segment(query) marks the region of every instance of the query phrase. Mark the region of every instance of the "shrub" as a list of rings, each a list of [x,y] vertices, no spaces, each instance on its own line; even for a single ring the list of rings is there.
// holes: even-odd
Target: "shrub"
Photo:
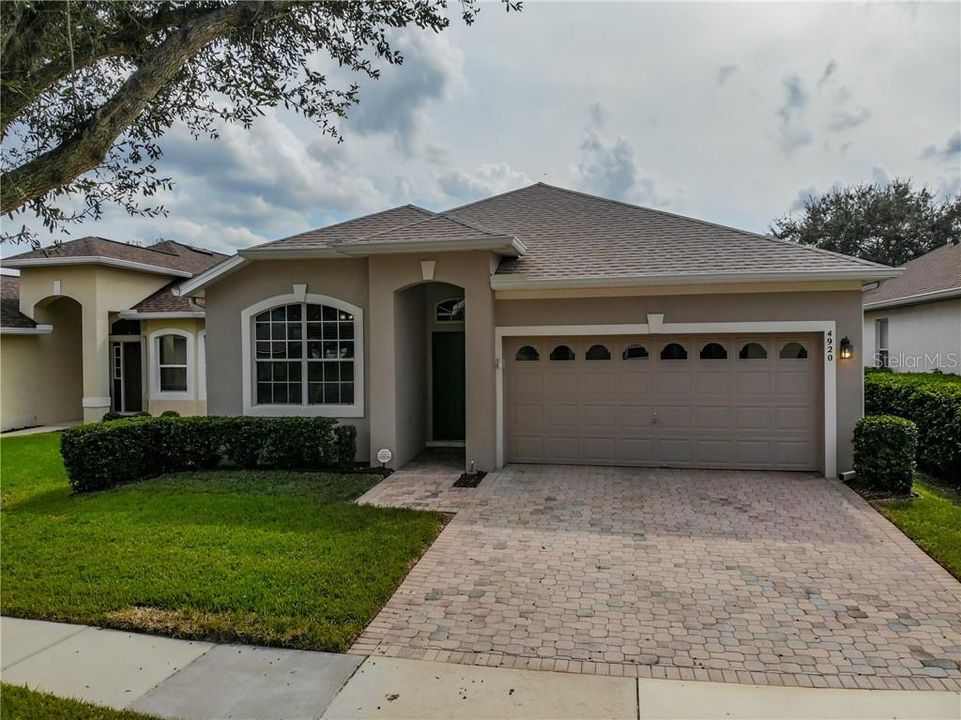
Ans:
[[[856,424],[854,435],[854,468],[858,479],[874,489],[901,495],[909,493],[912,485],[918,441],[918,429],[912,421],[890,415],[877,415],[863,418]]]
[[[166,410],[161,413],[159,417],[180,417],[180,413],[174,410]]]
[[[225,463],[242,468],[276,468],[305,470],[344,469],[351,465],[356,452],[356,429],[351,426],[338,427],[335,420],[327,418],[169,417],[135,418],[79,426],[64,431],[61,440],[61,451],[71,485],[78,492],[96,490],[173,471],[209,469]]]
[[[102,421],[106,422],[123,419],[126,417],[122,413],[111,410],[104,414]]]
[[[961,486],[961,377],[954,375],[900,373],[880,374],[865,375],[865,414],[870,415],[890,414],[910,420],[916,424],[919,434],[917,460],[921,468],[942,479]]]

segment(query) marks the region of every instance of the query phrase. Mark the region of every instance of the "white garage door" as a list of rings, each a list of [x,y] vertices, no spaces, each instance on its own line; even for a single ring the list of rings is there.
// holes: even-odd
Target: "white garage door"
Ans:
[[[822,434],[820,340],[818,335],[690,336],[505,338],[505,457],[510,462],[798,470],[818,470]]]

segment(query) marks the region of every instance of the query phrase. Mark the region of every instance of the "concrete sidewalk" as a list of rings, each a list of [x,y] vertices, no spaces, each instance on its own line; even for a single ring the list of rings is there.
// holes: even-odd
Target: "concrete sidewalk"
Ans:
[[[204,720],[216,718],[388,718],[766,718],[915,718],[957,720],[961,717],[961,692],[832,690],[622,678],[481,667],[391,658],[358,656],[186,641],[84,626],[5,618],[0,621],[0,666],[4,682],[118,708],[128,708],[165,717]]]

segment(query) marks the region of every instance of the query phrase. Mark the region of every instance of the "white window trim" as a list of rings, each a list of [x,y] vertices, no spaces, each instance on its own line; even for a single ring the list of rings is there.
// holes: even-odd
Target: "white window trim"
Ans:
[[[824,436],[824,477],[837,478],[837,342],[835,321],[788,321],[680,323],[663,323],[655,316],[649,316],[649,323],[640,324],[520,326],[499,326],[495,328],[496,446],[496,464],[499,469],[504,466],[504,338],[522,336],[548,336],[553,337],[576,336],[675,334],[721,334],[822,333]]]
[[[465,301],[465,297],[452,297],[441,300],[434,305],[434,314],[432,320],[434,323],[446,326],[454,324],[454,325],[458,324],[463,325],[465,321],[462,319],[458,320],[452,319],[440,319],[438,316],[440,306],[447,302],[456,301],[460,302]]]
[[[207,399],[206,374],[206,339],[207,335],[205,329],[199,333],[197,370],[198,380],[198,399],[204,401]]]
[[[194,381],[196,365],[194,353],[195,338],[193,333],[177,328],[164,328],[151,332],[148,338],[148,346],[150,377],[150,400],[175,400],[192,401],[196,399]],[[187,391],[162,391],[160,384],[160,358],[159,347],[160,337],[166,335],[174,335],[186,338],[187,378]]]
[[[313,293],[290,293],[267,298],[244,309],[241,314],[242,362],[242,394],[244,415],[261,416],[314,416],[344,418],[355,418],[364,417],[365,380],[364,367],[365,348],[364,343],[364,325],[363,310],[359,307],[337,298]],[[306,404],[307,392],[304,393],[304,404],[296,405],[272,404],[261,405],[254,403],[253,344],[252,330],[255,316],[277,306],[301,303],[327,305],[351,313],[354,317],[354,402],[350,404],[327,405],[321,404]]]

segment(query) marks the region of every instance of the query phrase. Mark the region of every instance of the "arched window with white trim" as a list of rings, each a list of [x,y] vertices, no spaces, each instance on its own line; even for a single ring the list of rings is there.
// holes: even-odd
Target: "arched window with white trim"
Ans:
[[[149,337],[150,398],[164,400],[195,400],[195,334],[178,328],[164,328],[152,332]]]
[[[359,417],[363,415],[363,329],[361,309],[346,302],[320,295],[307,294],[302,297],[280,296],[266,300],[245,310],[242,319],[247,338],[244,342],[244,366],[245,374],[244,411],[248,414],[271,415],[322,415],[336,417]]]

